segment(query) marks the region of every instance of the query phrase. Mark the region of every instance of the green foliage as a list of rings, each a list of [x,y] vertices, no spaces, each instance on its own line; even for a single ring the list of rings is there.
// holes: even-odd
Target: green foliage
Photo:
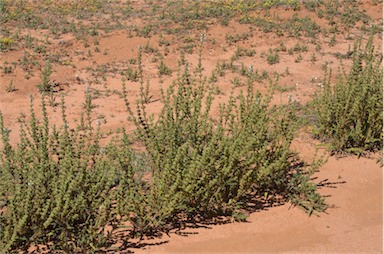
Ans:
[[[325,159],[314,160],[307,171],[303,171],[300,166],[295,168],[292,173],[290,181],[288,185],[288,195],[291,202],[308,213],[310,215],[315,214],[319,211],[324,211],[327,207],[324,197],[318,194],[317,189],[317,185],[311,181],[312,174],[313,175],[318,167],[325,163]],[[300,165],[299,161],[296,165]]]
[[[37,86],[41,94],[42,93],[49,93],[53,92],[54,87],[54,83],[50,80],[50,77],[53,72],[51,65],[52,64],[48,61],[47,61],[44,68],[41,72],[41,78],[42,82],[38,85]]]
[[[308,1],[303,1],[303,2],[305,9],[306,9],[310,11],[315,12],[317,8],[321,7],[322,3],[323,5],[323,0],[306,0]]]
[[[290,36],[300,37],[303,33],[306,37],[309,37],[316,38],[317,34],[321,32],[321,27],[314,21],[309,17],[300,18],[296,13],[292,16],[293,17],[287,21],[284,25]]]
[[[228,45],[231,45],[240,41],[248,40],[249,38],[253,36],[252,33],[248,32],[249,33],[246,32],[239,34],[238,33],[234,34],[226,34],[226,36],[225,38]]]
[[[331,72],[326,74],[324,88],[314,96],[313,105],[317,119],[314,130],[315,136],[330,143],[332,152],[346,152],[350,153],[361,154],[365,151],[373,151],[378,149],[382,149],[383,139],[383,111],[383,89],[382,82],[383,78],[382,61],[382,54],[374,51],[373,38],[370,38],[363,49],[359,40],[355,44],[353,54],[353,62],[349,73],[343,72],[340,76],[338,81],[332,89],[330,82]]]
[[[210,115],[216,87],[206,85],[202,74],[201,55],[194,77],[190,75],[187,62],[180,63],[180,69],[184,66],[184,72],[177,75],[177,79],[166,91],[162,90],[161,97],[163,108],[157,119],[147,114],[146,106],[150,99],[148,85],[144,85],[140,54],[139,52],[140,97],[137,101],[135,112],[131,109],[124,86],[123,91],[129,117],[135,124],[136,130],[132,137],[124,132],[104,147],[100,146],[102,133],[93,127],[91,93],[86,93],[85,111],[75,129],[70,128],[65,111],[64,98],[62,102],[62,127],[50,126],[43,92],[42,97],[42,120],[37,118],[31,101],[30,117],[20,117],[20,136],[16,148],[11,145],[9,131],[4,125],[0,114],[0,128],[2,140],[0,163],[0,249],[4,252],[26,250],[32,245],[46,246],[50,252],[61,251],[68,253],[97,253],[107,250],[116,238],[116,229],[129,226],[127,238],[157,235],[196,220],[203,221],[219,215],[231,216],[234,220],[243,221],[247,218],[243,210],[254,199],[279,197],[303,208],[310,214],[325,209],[324,199],[317,193],[316,184],[311,182],[311,175],[319,164],[313,164],[309,170],[289,148],[297,128],[294,108],[290,105],[275,107],[269,105],[273,93],[264,96],[253,90],[252,82],[248,83],[247,89],[236,96],[232,94],[228,102],[219,106],[219,115],[214,118]],[[138,140],[145,148],[144,153],[131,150],[131,140]]]
[[[182,218],[190,220],[197,216],[208,217],[220,214],[232,214],[237,218],[239,208],[245,207],[248,195],[278,194],[287,198],[292,194],[292,202],[299,205],[307,199],[317,205],[302,206],[308,209],[323,210],[324,204],[316,190],[316,185],[312,184],[310,188],[306,187],[310,178],[298,177],[306,175],[305,169],[299,169],[294,177],[291,171],[296,158],[289,148],[295,132],[294,112],[288,107],[284,108],[269,107],[270,95],[263,97],[249,85],[246,93],[231,97],[229,102],[220,106],[218,119],[212,119],[210,114],[214,93],[214,87],[206,87],[202,76],[190,77],[187,64],[185,70],[174,84],[162,94],[163,108],[157,121],[148,115],[142,98],[136,101],[136,115],[131,108],[126,97],[125,101],[130,117],[137,127],[137,136],[148,152],[152,178],[148,190],[141,195],[143,202],[149,206],[141,212],[135,222],[136,232],[144,234],[152,233],[159,229],[166,230]]]
[[[107,245],[107,238],[102,230],[111,219],[111,209],[112,203],[111,196],[115,171],[112,163],[108,163],[99,145],[99,133],[94,133],[91,123],[90,114],[90,98],[87,99],[87,123],[72,130],[66,120],[64,101],[62,101],[62,115],[63,125],[60,129],[50,125],[46,110],[44,96],[41,105],[43,116],[42,121],[38,120],[33,109],[33,104],[31,99],[30,120],[21,117],[19,144],[14,148],[10,145],[9,132],[4,126],[2,117],[0,114],[0,126],[3,146],[0,165],[0,249],[5,252],[18,248],[26,249],[32,244],[46,244],[50,250],[63,250],[68,253],[80,252],[92,252]]]
[[[162,58],[160,61],[160,65],[158,67],[158,72],[159,76],[167,75],[171,75],[172,73],[172,69],[167,66],[166,65],[163,60]]]
[[[253,49],[244,48],[240,47],[237,47],[235,53],[234,51],[234,55],[232,57],[233,60],[236,60],[240,58],[241,57],[245,57],[243,56],[250,57],[251,57],[255,55],[256,53],[257,52]]]
[[[280,59],[278,52],[274,51],[273,51],[270,49],[267,56],[267,60],[268,64],[272,65],[278,63],[279,63]]]
[[[14,42],[15,41],[11,38],[7,37],[4,37],[0,39],[0,51],[5,51],[11,48]]]
[[[296,10],[298,9],[300,4],[298,0],[264,0],[260,2],[262,2],[262,6],[265,8],[270,8],[274,6],[277,6],[284,5],[292,7],[295,11]]]
[[[106,30],[119,27],[121,21],[127,18],[127,11],[131,4],[128,0],[124,7],[115,1],[89,0],[67,1],[38,0],[34,1],[16,0],[12,1],[6,0],[0,0],[0,22],[6,26],[34,29],[47,29],[51,35],[58,36],[69,32],[73,32],[77,38],[81,37],[85,37],[89,35],[94,36],[98,34],[100,29]],[[100,20],[96,22],[92,22],[88,25],[82,24],[81,20],[90,20],[96,15],[102,14],[109,14],[113,17],[107,23]],[[0,50],[7,49],[13,45],[8,42],[2,43],[0,38]]]

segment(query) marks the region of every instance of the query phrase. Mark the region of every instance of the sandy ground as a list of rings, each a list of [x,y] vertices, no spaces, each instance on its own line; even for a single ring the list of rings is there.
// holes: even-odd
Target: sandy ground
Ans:
[[[247,222],[191,228],[152,240],[142,241],[137,248],[129,248],[126,252],[143,253],[323,253],[383,253],[383,169],[377,160],[381,155],[372,153],[371,158],[361,158],[351,157],[339,158],[326,156],[328,160],[315,175],[315,182],[319,183],[320,192],[326,196],[326,200],[330,207],[325,213],[309,217],[305,212],[288,204],[269,208],[250,214]],[[126,31],[115,31],[98,37],[100,52],[92,52],[92,56],[87,56],[88,48],[69,34],[51,40],[48,50],[54,53],[66,52],[72,65],[53,65],[54,71],[51,77],[60,87],[65,95],[68,118],[73,123],[78,121],[80,113],[83,109],[84,93],[88,88],[97,91],[98,96],[94,96],[94,124],[103,120],[102,130],[113,131],[123,126],[130,130],[134,129],[132,125],[127,124],[123,101],[118,95],[121,90],[121,77],[108,72],[105,79],[102,83],[94,82],[95,74],[88,70],[104,64],[118,68],[128,65],[127,60],[137,57],[139,45],[149,44],[164,54],[165,47],[158,45],[158,34],[150,38],[130,37]],[[336,69],[340,62],[333,53],[340,52],[345,53],[353,42],[341,34],[335,47],[326,47],[329,38],[320,38],[323,48],[315,63],[308,61],[316,46],[305,39],[299,41],[309,46],[308,52],[301,53],[304,60],[298,63],[287,52],[280,52],[280,63],[269,66],[260,54],[284,42],[287,48],[293,47],[298,41],[294,38],[286,38],[255,31],[252,38],[231,46],[225,45],[225,33],[247,31],[246,27],[233,23],[227,27],[212,25],[207,33],[207,42],[203,45],[202,60],[205,75],[209,76],[217,62],[230,59],[238,46],[256,48],[256,56],[242,58],[241,63],[271,73],[276,72],[281,74],[279,85],[288,91],[275,94],[273,104],[284,103],[290,98],[300,103],[305,104],[321,84],[320,80],[323,74],[322,64],[326,62]],[[29,106],[29,95],[35,98],[35,109],[40,103],[40,94],[35,86],[41,81],[39,71],[27,79],[24,71],[17,67],[9,74],[1,73],[0,94],[0,110],[4,116],[5,124],[11,130],[11,137],[14,143],[18,134],[18,118],[22,112],[27,113]],[[160,87],[167,87],[176,76],[177,62],[179,55],[178,49],[183,41],[166,34],[164,39],[175,42],[167,48],[168,52],[163,61],[173,70],[173,76],[158,77],[157,72],[158,63],[154,59],[154,53],[143,54],[143,68],[146,79],[150,82],[152,101],[148,106],[148,110],[155,114],[161,109],[160,96]],[[307,162],[312,160],[318,145],[307,133],[302,133],[294,142],[293,147]],[[226,100],[230,94],[234,74],[229,72],[224,77],[220,77],[217,83],[221,91],[213,105]],[[53,97],[47,98],[53,105],[48,107],[51,122],[60,125],[61,119],[60,107],[55,103],[60,102],[60,93],[55,93]],[[24,49],[18,48],[1,54],[1,64],[21,61]],[[130,101],[134,102],[140,87],[138,82],[126,81]],[[373,7],[366,2],[367,13],[377,18],[381,17],[382,4]],[[185,56],[191,64],[191,70],[197,66],[198,58],[197,50]],[[255,88],[263,92],[267,91],[267,82],[255,83]],[[5,91],[11,79],[17,90],[10,93]],[[44,38],[45,31],[31,31],[36,38]],[[375,42],[379,49],[382,40],[376,37]],[[288,65],[290,74],[283,75]],[[344,64],[348,67],[349,61],[345,59]],[[32,54],[31,58],[42,59]],[[320,154],[326,152],[320,148]],[[293,13],[285,13],[287,17]]]

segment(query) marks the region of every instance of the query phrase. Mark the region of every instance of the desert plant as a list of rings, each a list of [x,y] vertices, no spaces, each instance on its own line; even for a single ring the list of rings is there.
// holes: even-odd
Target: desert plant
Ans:
[[[313,64],[317,61],[317,57],[316,57],[315,53],[312,53],[310,59],[311,63]]]
[[[14,42],[15,41],[11,38],[7,37],[4,37],[0,39],[0,51],[5,51],[11,48],[11,47]]]
[[[166,65],[163,60],[163,58],[161,58],[160,63],[160,65],[158,67],[158,72],[159,76],[167,75],[171,75],[172,73],[172,69],[167,66]]]
[[[64,101],[62,101],[62,114],[63,126],[59,128],[50,125],[46,109],[44,96],[42,100],[42,121],[38,120],[33,109],[33,104],[31,99],[30,120],[21,117],[19,145],[15,148],[10,145],[9,132],[5,127],[0,114],[0,127],[3,147],[0,162],[0,249],[5,253],[14,249],[19,248],[26,250],[31,244],[42,244],[51,250],[62,250],[69,253],[80,252],[94,252],[107,245],[107,237],[102,230],[111,219],[111,211],[112,201],[110,197],[114,181],[115,171],[112,163],[108,163],[98,143],[99,135],[91,126],[90,111],[90,98],[87,94],[87,120],[83,128],[71,129],[65,115]]]
[[[5,74],[9,74],[13,72],[14,68],[13,68],[10,66],[9,66],[7,62],[4,63],[3,72]]]
[[[292,202],[307,209],[324,210],[324,204],[316,190],[316,185],[312,184],[310,188],[305,187],[310,178],[298,177],[305,175],[304,170],[296,170],[297,176],[291,172],[295,157],[289,147],[295,133],[294,114],[288,107],[276,108],[269,108],[270,95],[265,97],[254,91],[250,82],[246,93],[242,93],[238,96],[232,96],[229,102],[220,106],[218,119],[212,119],[210,115],[211,107],[214,96],[214,88],[205,86],[204,79],[190,76],[187,63],[183,73],[178,75],[178,80],[162,93],[163,108],[157,120],[147,114],[143,99],[137,99],[135,114],[126,96],[125,102],[131,119],[137,127],[136,134],[148,152],[151,178],[150,184],[146,184],[148,190],[137,194],[147,206],[138,211],[126,209],[125,214],[133,213],[135,232],[139,234],[152,234],[158,230],[168,230],[183,218],[189,220],[199,216],[204,218],[220,214],[232,214],[237,217],[239,208],[246,206],[246,197],[252,193],[256,195],[279,194],[287,198],[291,197]],[[306,199],[310,199],[315,205],[301,205]]]
[[[336,36],[337,35],[333,34],[328,44],[331,48],[332,47],[336,45]]]
[[[314,98],[313,105],[317,120],[315,124],[314,133],[316,137],[328,142],[333,153],[345,152],[361,154],[365,151],[373,151],[377,149],[382,149],[383,139],[383,116],[382,112],[383,104],[383,92],[382,81],[383,77],[382,62],[382,55],[374,50],[373,39],[371,36],[363,49],[360,39],[355,43],[353,54],[353,62],[349,73],[344,72],[340,74],[338,82],[332,88],[330,81],[331,71],[327,72],[323,89],[316,93]]]
[[[294,52],[307,52],[308,50],[308,46],[304,45],[299,44],[301,43],[296,43],[293,48],[292,48]]]
[[[273,51],[270,49],[267,55],[267,60],[268,64],[272,65],[278,63],[279,63],[280,59],[278,52],[274,51]]]
[[[295,59],[294,62],[296,63],[300,63],[303,59],[302,54],[301,56],[301,52]]]
[[[2,154],[0,160],[0,248],[6,252],[16,250],[25,250],[32,245],[44,245],[49,251],[82,252],[100,252],[110,244],[113,231],[127,220],[131,228],[129,237],[152,235],[178,227],[186,220],[209,218],[218,214],[231,215],[238,220],[245,220],[240,209],[246,207],[249,196],[271,196],[278,195],[311,212],[325,209],[324,200],[316,191],[316,185],[310,182],[310,173],[297,162],[297,157],[289,150],[295,131],[295,117],[291,107],[269,107],[271,95],[263,96],[253,90],[252,82],[248,83],[247,92],[242,92],[237,96],[231,95],[229,103],[220,105],[218,117],[214,119],[209,115],[216,87],[205,85],[200,58],[195,77],[189,74],[187,62],[182,66],[186,69],[167,90],[162,92],[163,108],[157,120],[146,113],[147,93],[144,87],[137,102],[136,114],[131,108],[124,89],[125,101],[130,118],[137,128],[135,139],[140,141],[146,149],[144,153],[134,152],[131,148],[131,139],[123,130],[122,138],[115,140],[105,147],[100,146],[101,133],[93,127],[91,93],[87,91],[84,112],[76,129],[71,129],[66,118],[64,98],[61,103],[63,127],[50,126],[43,92],[42,101],[42,121],[37,120],[31,101],[30,118],[21,117],[19,145],[15,148],[11,145],[8,129],[4,125],[0,114],[0,128],[2,140]]]
[[[230,46],[240,41],[248,40],[249,38],[253,36],[251,32],[245,32],[241,34],[235,33],[237,34],[229,34],[227,33],[225,37],[227,44]]]
[[[13,80],[10,80],[9,85],[5,88],[7,89],[5,89],[7,93],[11,93],[17,91],[17,89],[13,84]]]
[[[43,70],[41,72],[41,83],[38,85],[37,86],[40,92],[43,93],[49,93],[53,92],[54,84],[51,80],[50,77],[53,72],[51,65],[52,64],[48,61],[47,60]]]

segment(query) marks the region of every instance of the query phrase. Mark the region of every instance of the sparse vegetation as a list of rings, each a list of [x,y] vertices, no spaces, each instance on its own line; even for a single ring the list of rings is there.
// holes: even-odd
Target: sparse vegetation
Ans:
[[[278,52],[274,51],[273,52],[270,48],[268,55],[267,53],[267,60],[268,64],[272,65],[278,63],[279,63],[280,59]]]
[[[112,231],[105,234],[103,229],[108,225],[112,225],[112,230],[116,229],[121,222],[127,219],[132,225],[132,236],[150,235],[169,230],[180,221],[182,213],[192,219],[196,216],[231,214],[237,218],[248,194],[261,195],[281,195],[309,211],[322,211],[325,207],[323,200],[314,187],[304,175],[309,174],[304,167],[296,170],[294,175],[290,172],[297,159],[289,149],[295,130],[293,113],[289,109],[275,108],[268,110],[269,97],[263,97],[249,86],[247,93],[232,98],[229,103],[220,106],[220,115],[217,121],[210,120],[209,114],[214,91],[190,75],[186,64],[184,75],[162,95],[163,109],[156,123],[147,113],[145,107],[147,103],[145,89],[141,94],[141,99],[137,103],[137,114],[133,113],[127,98],[125,100],[130,117],[137,127],[136,136],[146,148],[148,158],[141,167],[135,161],[140,154],[131,151],[128,135],[104,148],[99,145],[100,132],[92,126],[91,113],[92,107],[91,94],[87,91],[84,117],[72,133],[66,119],[65,104],[62,100],[62,120],[64,124],[61,128],[50,125],[43,95],[42,106],[43,120],[40,124],[31,105],[31,120],[21,119],[21,132],[18,145],[15,149],[10,144],[8,132],[1,117],[0,126],[2,131],[3,153],[1,164],[1,179],[3,184],[0,189],[2,206],[1,221],[1,246],[4,251],[21,247],[26,248],[32,244],[43,243],[49,250],[63,250],[69,252],[97,250],[108,246]],[[151,182],[146,182],[142,177],[146,171],[151,175]],[[122,221],[116,219],[119,213]],[[312,205],[307,204],[307,198]]]
[[[0,253],[43,252],[87,253],[126,252],[134,238],[151,238],[197,225],[211,224],[220,221],[246,221],[248,213],[288,202],[311,215],[328,209],[325,197],[320,195],[317,188],[327,186],[313,174],[326,162],[323,158],[305,162],[293,148],[303,137],[320,139],[331,152],[325,156],[356,154],[360,156],[383,149],[383,117],[382,56],[380,45],[382,38],[382,21],[372,9],[382,5],[382,1],[290,0],[148,1],[104,1],[100,0],[50,1],[0,0],[0,75],[1,83],[0,142]],[[32,97],[28,114],[13,105],[24,105],[21,100],[30,95],[41,101],[40,110],[36,110]],[[85,103],[76,97],[85,90]],[[331,68],[338,71],[338,80],[333,76]],[[15,113],[22,113],[15,123]]]

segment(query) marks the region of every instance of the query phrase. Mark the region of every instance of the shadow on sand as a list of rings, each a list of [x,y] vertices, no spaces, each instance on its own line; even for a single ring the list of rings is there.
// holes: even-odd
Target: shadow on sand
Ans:
[[[149,237],[144,237],[134,240],[129,230],[119,232],[116,236],[115,242],[121,243],[116,250],[107,252],[109,253],[133,253],[138,249],[146,249],[147,247],[166,244],[170,241],[168,237],[173,234],[185,237],[198,234],[195,229],[210,229],[214,226],[232,223],[236,221],[240,221],[244,223],[250,223],[245,219],[249,214],[268,210],[273,207],[281,206],[287,203],[287,197],[278,193],[268,196],[264,196],[260,193],[252,193],[245,197],[242,201],[245,205],[240,212],[246,216],[244,218],[239,220],[234,217],[232,213],[219,213],[186,215],[184,214],[177,215],[170,223],[169,231],[160,233]],[[329,179],[325,179],[318,181],[319,177],[312,177],[311,180],[317,182],[317,187],[319,190],[323,188],[336,188],[340,185],[346,183],[346,181],[330,181]],[[335,205],[328,205],[328,208],[335,208]],[[325,195],[322,197],[330,197],[330,195]],[[168,236],[166,241],[164,235]],[[296,164],[297,167],[300,164]]]

